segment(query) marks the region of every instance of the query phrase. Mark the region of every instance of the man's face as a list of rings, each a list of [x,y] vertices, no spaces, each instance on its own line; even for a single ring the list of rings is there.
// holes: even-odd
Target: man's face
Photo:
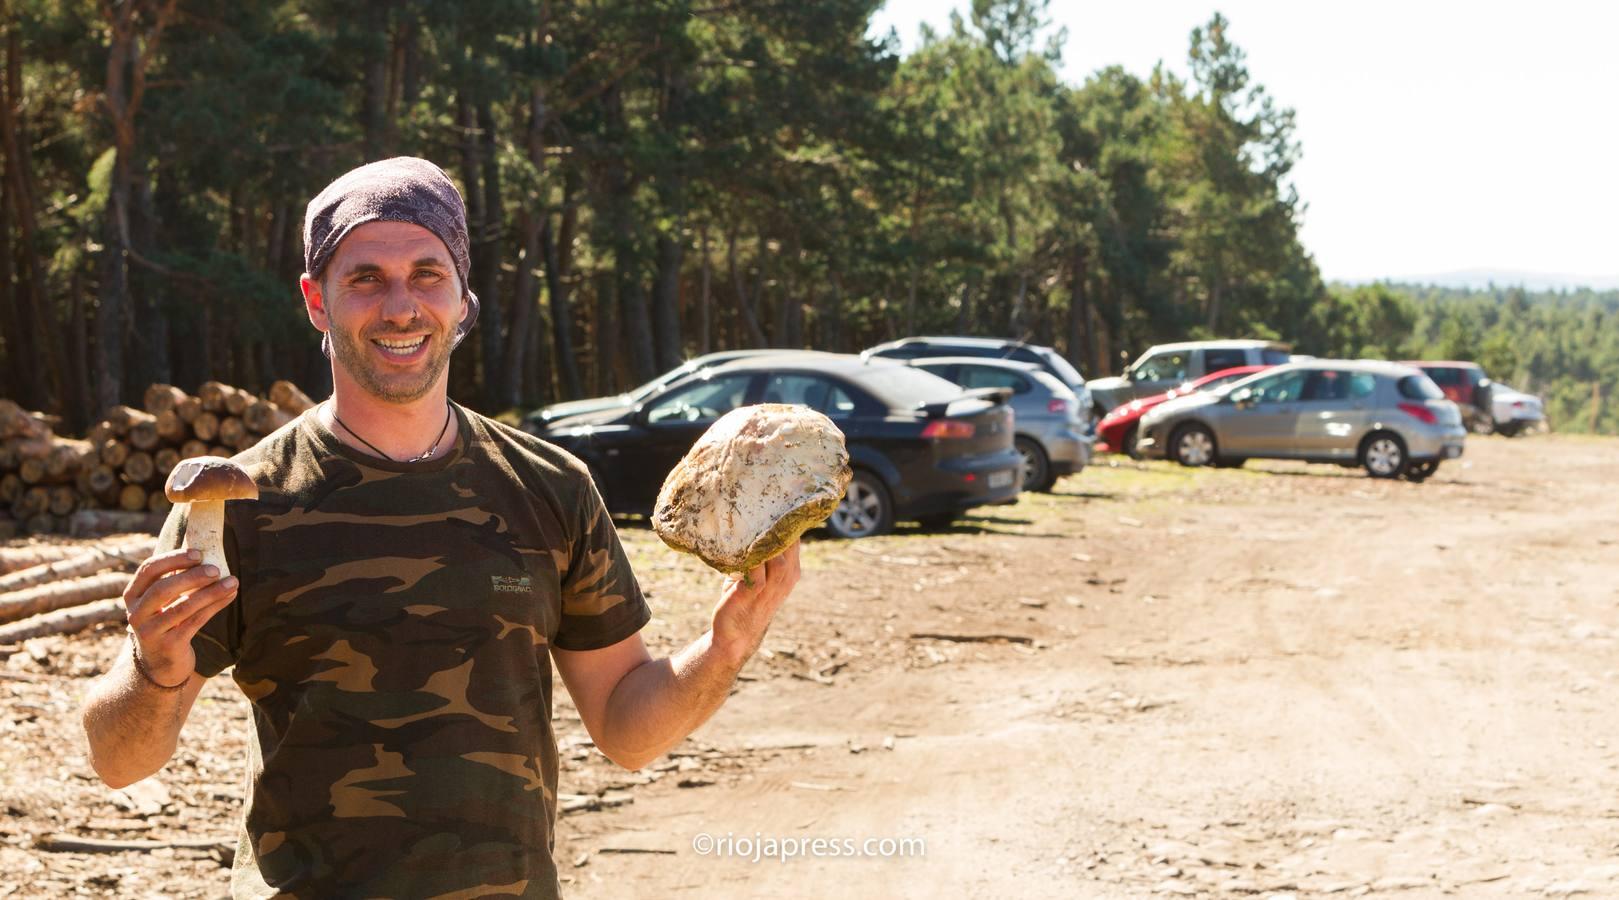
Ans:
[[[334,362],[356,385],[378,399],[398,403],[412,402],[428,394],[445,374],[458,324],[469,312],[452,258],[442,241],[425,228],[407,222],[369,222],[354,229],[340,243],[318,282],[305,277],[302,285],[311,322],[331,336]]]

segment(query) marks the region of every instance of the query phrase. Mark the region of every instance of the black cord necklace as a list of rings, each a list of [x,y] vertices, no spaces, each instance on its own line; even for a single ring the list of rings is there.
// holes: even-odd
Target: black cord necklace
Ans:
[[[341,420],[336,413],[334,404],[331,409],[334,422],[342,427],[379,457],[394,462],[414,463],[424,461],[431,457],[446,433],[452,417],[452,407],[446,399],[446,417],[440,432],[433,442],[421,455],[405,460],[396,460],[376,447]]]

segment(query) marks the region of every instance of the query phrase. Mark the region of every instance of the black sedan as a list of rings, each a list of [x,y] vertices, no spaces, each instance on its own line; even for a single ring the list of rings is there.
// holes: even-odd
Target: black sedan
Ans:
[[[1013,445],[1012,415],[1004,390],[966,391],[936,376],[892,361],[827,354],[751,358],[707,369],[666,385],[631,409],[574,417],[540,435],[576,455],[590,466],[610,510],[616,513],[650,513],[664,478],[713,421],[736,407],[765,402],[803,404],[824,413],[844,431],[854,475],[843,501],[827,525],[834,534],[849,538],[883,534],[898,519],[913,519],[937,528],[974,506],[1015,501],[1021,457]]]

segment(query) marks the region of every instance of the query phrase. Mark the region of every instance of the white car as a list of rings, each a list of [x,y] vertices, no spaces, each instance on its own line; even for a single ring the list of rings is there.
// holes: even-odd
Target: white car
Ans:
[[[1489,388],[1495,432],[1504,436],[1511,437],[1538,426],[1545,421],[1542,399],[1537,396],[1518,391],[1500,382],[1495,382]]]

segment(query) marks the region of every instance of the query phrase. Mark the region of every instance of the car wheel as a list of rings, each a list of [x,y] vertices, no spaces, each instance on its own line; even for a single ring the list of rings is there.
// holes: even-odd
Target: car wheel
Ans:
[[[1429,461],[1410,463],[1403,476],[1411,482],[1419,483],[1424,481],[1436,472],[1440,464],[1440,460],[1427,460]]]
[[[1129,458],[1137,460],[1142,459],[1142,455],[1137,446],[1138,434],[1138,428],[1137,424],[1132,424],[1126,431],[1121,440],[1121,452],[1125,453]]]
[[[1178,427],[1171,440],[1170,448],[1175,460],[1185,467],[1200,467],[1212,464],[1217,458],[1215,441],[1213,435],[1205,425],[1192,423]]]
[[[827,527],[835,536],[848,539],[867,537],[885,533],[892,528],[894,517],[893,505],[888,491],[880,479],[865,470],[855,470],[843,498],[828,520]]]
[[[1030,438],[1020,437],[1015,439],[1014,445],[1022,457],[1022,491],[1047,492],[1054,482],[1045,452],[1037,442]]]
[[[1361,463],[1371,477],[1388,479],[1400,477],[1406,468],[1408,463],[1405,444],[1398,436],[1387,432],[1379,432],[1370,436],[1363,446],[1361,454]]]

